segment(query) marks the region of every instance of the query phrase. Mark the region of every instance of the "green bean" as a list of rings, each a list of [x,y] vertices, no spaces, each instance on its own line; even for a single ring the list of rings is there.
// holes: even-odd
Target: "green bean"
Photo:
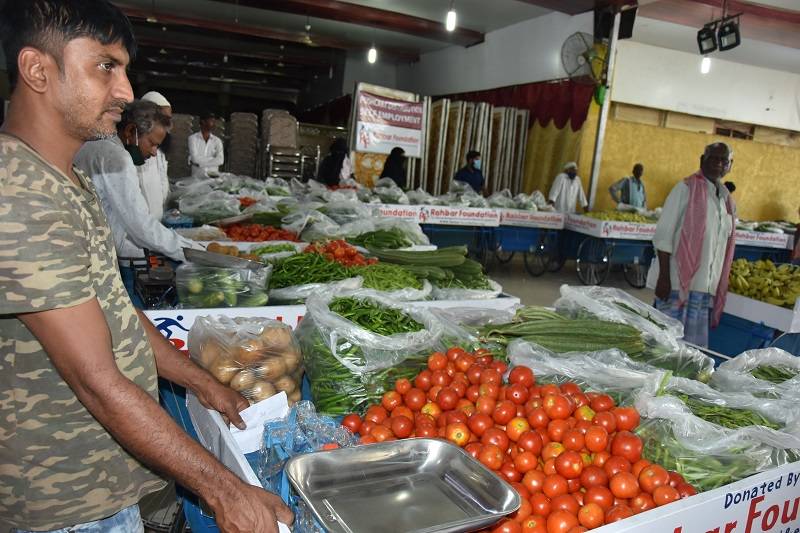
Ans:
[[[751,371],[751,374],[758,379],[764,380],[776,384],[780,384],[797,376],[798,372],[786,368],[767,365],[759,366]]]
[[[688,408],[697,416],[709,422],[731,429],[737,429],[748,426],[758,425],[767,427],[776,430],[781,428],[781,426],[769,420],[762,415],[754,411],[748,409],[727,407],[713,404],[697,398],[691,397],[685,394],[672,394],[685,403]]]

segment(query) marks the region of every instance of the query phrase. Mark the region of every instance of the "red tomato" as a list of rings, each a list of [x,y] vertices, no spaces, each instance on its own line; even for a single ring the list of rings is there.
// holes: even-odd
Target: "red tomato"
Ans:
[[[452,381],[451,376],[444,370],[436,370],[432,372],[431,378],[431,382],[433,386],[438,385],[442,387],[446,387],[450,385]]]
[[[629,505],[632,511],[636,514],[647,511],[656,507],[651,495],[645,492],[638,493],[638,495],[631,499]]]
[[[608,488],[600,486],[596,486],[587,489],[584,495],[584,500],[585,504],[592,503],[597,503],[605,512],[612,508],[614,500],[614,496]]]
[[[481,438],[481,441],[484,445],[489,444],[493,444],[499,447],[504,454],[508,448],[510,442],[506,432],[496,427],[491,427],[486,430]]]
[[[416,377],[414,381],[414,386],[419,389],[423,391],[427,391],[431,388],[432,384],[431,380],[432,376],[432,371],[425,369],[419,373]]]
[[[662,486],[655,489],[652,495],[654,501],[657,506],[661,506],[678,500],[680,497],[678,490],[668,485]]]
[[[514,460],[514,465],[517,471],[522,474],[525,474],[534,469],[538,466],[538,460],[537,456],[532,453],[533,452],[525,451],[518,454]]]
[[[521,483],[533,494],[543,491],[542,490],[546,476],[541,470],[532,470],[527,472],[526,472]],[[540,514],[545,515],[548,513],[537,513]]]
[[[505,400],[498,403],[492,415],[494,420],[497,424],[504,425],[511,421],[516,414],[516,407],[510,400]]]
[[[397,380],[395,384],[395,390],[399,393],[404,396],[412,387],[411,382],[406,378],[402,378]]]
[[[490,416],[493,414],[497,404],[496,400],[490,397],[486,396],[482,396],[475,402],[476,406],[476,411],[480,413],[486,414]]]
[[[456,391],[449,387],[445,387],[439,391],[437,396],[436,401],[443,411],[448,411],[454,409],[458,403],[459,397]]]
[[[586,448],[591,452],[599,452],[606,449],[608,445],[608,432],[601,426],[591,426],[587,431],[584,437]]]
[[[633,512],[630,507],[624,504],[616,505],[606,512],[605,519],[605,523],[608,524],[616,522],[633,516]]]
[[[480,384],[495,384],[499,386],[502,385],[502,377],[500,373],[496,369],[492,368],[487,368],[482,372],[480,380]]]
[[[402,415],[398,416],[392,416],[391,429],[395,436],[399,438],[406,438],[410,436],[414,429],[414,424],[408,417]]]
[[[572,394],[570,396],[577,409],[583,407],[589,407],[590,413],[594,413],[589,406],[589,400],[586,395],[582,393]]]
[[[603,450],[594,454],[592,464],[596,466],[603,467],[607,461],[611,456],[607,451]]]
[[[452,423],[447,425],[445,430],[446,434],[446,438],[455,444],[461,447],[465,446],[469,440],[470,436],[469,430],[466,424],[459,422],[457,423]]]
[[[654,464],[643,468],[638,476],[638,480],[642,490],[652,495],[656,489],[663,486],[669,486],[670,480],[669,473],[661,466]]]
[[[607,460],[603,466],[604,470],[610,479],[615,475],[620,472],[631,472],[631,464],[628,460],[623,457],[617,456],[612,456]]]
[[[526,519],[531,516],[532,512],[532,506],[529,499],[520,494],[521,500],[521,504],[520,508],[509,516],[509,518],[521,524]],[[527,493],[527,490],[521,484],[517,483],[513,483],[512,486],[519,492],[520,489]]]
[[[596,412],[587,405],[582,405],[577,408],[574,414],[575,418],[583,421],[592,422],[596,415]]]
[[[610,478],[609,487],[613,495],[618,498],[629,499],[634,497],[638,494],[640,489],[636,478],[631,472],[620,472]]]
[[[583,449],[585,444],[585,441],[583,433],[576,429],[570,429],[565,432],[561,441],[565,448],[565,449],[573,451],[579,451]]]
[[[382,398],[381,405],[387,410],[385,411],[391,412],[397,407],[403,403],[403,398],[397,391],[393,390],[385,393]]]
[[[531,426],[535,428],[547,428],[550,420],[545,411],[543,407],[535,408],[528,413],[528,420]]]
[[[568,486],[567,481],[563,476],[556,474],[547,476],[544,482],[542,490],[545,495],[552,499],[557,496],[568,493]]]
[[[529,430],[524,432],[517,440],[517,444],[521,449],[532,452],[533,454],[538,456],[541,453],[543,446],[542,440],[539,434],[534,431]]]
[[[544,397],[543,406],[547,415],[551,419],[567,419],[571,414],[574,409],[574,405],[567,396],[560,394],[554,394]]]
[[[528,389],[524,386],[520,384],[512,384],[507,388],[506,393],[506,397],[510,400],[517,405],[523,405],[527,401],[529,397],[529,393]]]
[[[592,419],[593,424],[603,427],[609,435],[613,434],[616,430],[616,419],[612,413],[608,412],[597,412],[593,420]]]
[[[468,424],[470,431],[478,437],[482,437],[486,430],[493,427],[494,423],[491,417],[482,413],[476,413],[468,418]]]
[[[596,486],[608,486],[608,476],[602,468],[592,465],[588,466],[584,467],[581,477],[581,484],[587,489]]]
[[[565,420],[556,419],[552,420],[548,423],[547,430],[548,434],[551,440],[561,442],[565,433],[569,428],[569,423]]]
[[[423,438],[434,438],[438,436],[438,432],[435,426],[429,425],[425,425],[421,426],[417,425],[415,431],[416,437]]]
[[[424,414],[431,416],[434,420],[438,419],[442,412],[441,408],[437,404],[432,402],[429,402],[424,405],[420,411]]]
[[[358,433],[361,428],[362,424],[362,419],[356,414],[347,414],[343,419],[341,425],[348,428],[353,434]]]
[[[484,368],[477,364],[473,364],[467,369],[466,374],[468,380],[471,384],[476,385],[481,383],[480,379]]]
[[[566,451],[562,444],[557,442],[551,442],[546,445],[542,448],[541,456],[542,460],[546,461],[550,459],[553,459],[564,453]]]
[[[375,438],[377,442],[383,442],[389,438],[394,436],[391,430],[382,425],[376,425],[372,430],[370,434]]]
[[[478,460],[488,468],[497,471],[502,466],[504,454],[502,450],[497,446],[493,444],[483,444],[483,446],[478,454]]]
[[[566,382],[560,386],[560,390],[562,394],[569,395],[582,394],[582,389],[576,383],[572,382]]]
[[[454,379],[450,384],[449,388],[455,391],[460,399],[464,398],[466,394],[467,385],[462,381],[458,381]]]
[[[576,516],[580,507],[574,497],[570,494],[566,494],[557,496],[551,500],[552,511],[566,511]]]
[[[427,364],[428,368],[432,371],[438,370],[442,370],[446,367],[448,360],[444,353],[439,352],[435,352],[428,357]]]
[[[458,356],[454,363],[457,370],[460,372],[466,373],[470,367],[474,365],[475,361],[475,357],[467,353],[465,353],[459,356]]]
[[[427,400],[426,396],[424,391],[418,388],[411,388],[404,396],[404,401],[407,407],[413,411],[419,411],[425,404]]]
[[[578,519],[575,515],[565,511],[554,511],[547,517],[547,533],[568,533],[573,528],[578,525]]]
[[[555,458],[551,458],[544,461],[542,468],[543,472],[548,476],[557,474],[557,471],[555,467]]]
[[[551,513],[552,507],[551,500],[542,492],[538,492],[531,495],[530,501],[534,515],[539,515],[546,518]]]
[[[599,505],[595,503],[588,503],[581,507],[578,513],[578,520],[581,525],[588,528],[593,529],[603,525],[605,517],[605,513]]]
[[[466,390],[465,394],[465,398],[474,403],[476,403],[480,397],[479,391],[479,387],[476,385],[470,385]]]
[[[646,459],[640,459],[639,461],[635,462],[632,466],[631,472],[638,478],[641,472],[652,463]],[[641,479],[640,482],[641,485]]]
[[[509,482],[519,482],[522,478],[522,474],[515,469],[514,463],[510,461],[506,461],[501,465],[500,472],[501,476],[505,478]]]
[[[478,460],[478,456],[481,449],[482,449],[482,445],[478,442],[470,442],[464,448],[467,453],[474,459]]]
[[[642,454],[643,444],[639,437],[628,431],[620,431],[613,437],[611,445],[611,451],[612,455],[622,456],[632,463],[634,463],[640,459]]]
[[[480,383],[479,390],[480,396],[487,396],[493,399],[497,400],[499,396],[500,392],[500,385],[496,383]]]
[[[540,515],[535,514],[525,519],[522,523],[522,533],[547,533],[546,524],[546,518]]]
[[[493,368],[498,371],[501,376],[505,374],[508,369],[508,365],[504,362],[499,360],[495,360],[490,363],[490,367]]]
[[[442,389],[443,387],[440,385],[433,385],[427,392],[426,397],[428,401],[432,402],[436,402],[438,394]]]
[[[491,530],[491,533],[522,533],[522,528],[521,524],[513,520],[509,519],[504,519],[497,525]]]
[[[613,399],[608,395],[604,394],[599,394],[591,399],[590,404],[591,408],[596,412],[603,412],[608,411],[615,407],[615,403]]]
[[[686,483],[685,479],[678,473],[674,471],[669,471],[670,482],[670,486],[677,487],[677,485],[684,483]]]
[[[506,432],[508,435],[510,440],[517,443],[522,435],[530,430],[530,426],[526,418],[520,417],[514,417],[506,424]]]
[[[535,378],[531,368],[524,366],[515,366],[511,371],[509,375],[509,383],[514,384],[519,384],[527,388],[532,387],[535,382]]]
[[[638,427],[640,420],[640,416],[637,410],[632,407],[615,407],[612,411],[615,417],[618,430],[631,431]]]
[[[372,435],[368,434],[364,435],[362,435],[359,440],[359,444],[365,445],[369,444],[373,444],[377,442],[377,441]]]
[[[575,479],[580,477],[583,470],[583,461],[579,453],[575,451],[566,451],[555,458],[555,466],[558,473],[566,479]]]
[[[383,407],[378,405],[371,405],[367,410],[364,417],[364,420],[374,422],[372,423],[378,424],[382,423],[388,416],[387,410]]]
[[[456,409],[462,411],[468,417],[476,413],[476,409],[474,404],[470,401],[465,398],[460,398],[457,404]]]
[[[696,489],[691,485],[687,483],[680,483],[675,487],[679,494],[681,498],[685,498],[691,496],[698,494],[697,493]]]

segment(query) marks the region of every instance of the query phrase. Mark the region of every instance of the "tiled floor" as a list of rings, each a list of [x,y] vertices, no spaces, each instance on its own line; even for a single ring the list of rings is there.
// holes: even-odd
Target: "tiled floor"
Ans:
[[[560,272],[554,273],[546,273],[540,277],[533,277],[527,273],[524,267],[522,258],[520,254],[516,254],[510,263],[503,265],[497,264],[489,271],[489,276],[502,285],[505,292],[520,298],[523,304],[549,306],[559,297],[559,289],[562,284],[581,285],[576,273],[574,262],[567,262]],[[634,289],[625,281],[621,270],[612,270],[603,286],[619,288],[648,303],[652,303],[654,297],[651,289]]]

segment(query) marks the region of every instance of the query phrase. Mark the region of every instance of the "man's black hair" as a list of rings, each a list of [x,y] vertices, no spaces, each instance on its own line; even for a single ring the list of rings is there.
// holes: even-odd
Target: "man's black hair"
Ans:
[[[468,161],[475,158],[481,156],[480,152],[474,150],[470,150],[467,154],[466,156],[466,160]]]
[[[135,56],[136,43],[132,27],[127,17],[116,7],[106,0],[7,0],[0,11],[0,37],[6,59],[6,66],[12,91],[16,86],[19,74],[18,69],[18,55],[24,47],[33,47],[53,56],[63,72],[62,50],[69,41],[84,37],[94,39],[105,45],[120,42],[127,50],[132,61]]]

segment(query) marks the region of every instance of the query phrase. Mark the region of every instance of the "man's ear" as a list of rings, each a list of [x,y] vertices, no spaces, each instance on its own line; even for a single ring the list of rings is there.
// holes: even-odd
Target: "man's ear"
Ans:
[[[38,93],[44,93],[47,89],[51,74],[54,70],[52,67],[58,68],[54,59],[48,54],[38,49],[31,47],[25,47],[20,52],[17,59],[19,75],[19,79],[34,91]]]
[[[136,126],[131,122],[124,127],[122,131],[123,135],[122,134],[122,139],[125,144],[131,144],[131,140],[135,138],[135,130]]]

